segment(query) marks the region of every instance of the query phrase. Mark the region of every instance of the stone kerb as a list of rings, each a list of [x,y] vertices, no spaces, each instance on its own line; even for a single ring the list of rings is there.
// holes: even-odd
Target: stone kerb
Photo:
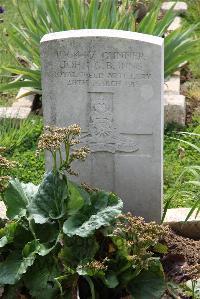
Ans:
[[[164,72],[163,65],[163,38],[132,32],[117,30],[90,30],[74,30],[49,34],[43,37],[41,44],[42,78],[44,119],[45,123],[60,126],[64,126],[75,123],[79,123],[82,129],[82,135],[81,144],[89,146],[92,152],[90,156],[84,164],[77,164],[80,175],[79,180],[106,190],[115,192],[123,198],[125,210],[137,215],[144,216],[146,220],[160,220],[162,207],[162,164],[163,120],[163,77]],[[51,162],[47,159],[47,168]]]
[[[188,8],[187,3],[180,1],[181,2],[177,1],[179,2],[174,1],[170,1],[168,2],[163,2],[162,7],[161,5],[161,10],[164,12],[168,11],[173,5],[175,5],[173,9],[176,13],[181,14],[187,13],[186,12]]]
[[[164,221],[164,225],[165,224],[169,225],[172,229],[181,235],[190,238],[197,240],[200,240],[200,212],[196,217],[197,210],[195,210],[187,221],[186,223],[185,220],[190,210],[189,208],[173,208],[168,210]]]
[[[176,16],[174,20],[170,25],[168,28],[168,32],[174,31],[180,28],[181,26],[181,17],[180,16]]]
[[[12,105],[11,107],[0,107],[0,118],[3,119],[9,118],[14,119],[26,119],[30,114],[31,113],[34,100],[35,96],[34,94],[29,94],[30,90],[29,88],[20,88],[20,89],[17,95],[16,100]]]
[[[13,104],[12,107],[24,107],[32,109],[33,104],[35,97],[35,95],[34,94],[30,94],[30,89],[28,88],[20,88],[20,89],[17,95],[16,100]]]
[[[4,119],[8,118],[13,119],[26,119],[29,115],[31,111],[31,109],[26,107],[0,107],[0,119]]]
[[[169,79],[165,81],[164,90],[164,103],[165,107],[164,108],[165,114],[164,118],[165,120],[165,124],[171,123],[175,123],[179,125],[184,126],[185,125],[186,117],[186,105],[185,96],[181,95],[180,94],[180,72],[175,72]],[[184,2],[177,2],[170,1],[172,2],[165,2],[163,3],[161,8],[164,13],[167,11],[176,3],[175,8],[174,6],[174,11],[179,14],[185,13],[187,9],[187,4]],[[178,15],[169,27],[168,29],[168,33],[178,29],[181,25],[181,19]]]
[[[186,109],[185,96],[181,95],[166,95],[165,93],[164,97],[165,113],[165,123],[175,123],[180,125],[183,126],[185,125],[186,113]]]

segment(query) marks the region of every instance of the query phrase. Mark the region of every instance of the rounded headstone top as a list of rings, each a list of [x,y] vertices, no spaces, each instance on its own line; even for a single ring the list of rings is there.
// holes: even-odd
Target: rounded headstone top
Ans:
[[[121,30],[107,29],[81,29],[77,30],[73,30],[57,32],[50,33],[43,36],[41,40],[41,43],[50,41],[55,40],[66,39],[70,38],[91,37],[101,37],[114,38],[118,38],[134,40],[140,41],[153,44],[162,46],[164,43],[164,39],[160,37],[141,33],[128,31]]]

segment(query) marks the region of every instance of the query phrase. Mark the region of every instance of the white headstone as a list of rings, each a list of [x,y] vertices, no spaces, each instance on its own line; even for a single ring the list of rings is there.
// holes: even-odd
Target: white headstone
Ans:
[[[45,123],[51,125],[64,126],[76,123],[80,124],[82,131],[82,144],[89,146],[92,152],[85,162],[78,165],[80,175],[79,180],[100,188],[117,193],[124,201],[125,210],[144,217],[148,220],[155,220],[160,221],[162,206],[162,163],[163,129],[163,38],[131,32],[105,29],[107,30],[78,30],[48,34],[43,37],[41,43],[42,67],[43,101]]]

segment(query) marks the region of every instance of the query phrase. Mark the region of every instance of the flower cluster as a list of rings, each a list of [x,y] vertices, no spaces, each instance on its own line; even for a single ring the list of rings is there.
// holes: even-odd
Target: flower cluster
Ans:
[[[0,192],[3,192],[5,189],[6,188],[6,184],[10,178],[10,176],[0,176]]]
[[[54,163],[54,168],[57,169],[58,162],[57,158],[59,158],[60,167],[59,165],[60,171],[65,170],[71,175],[78,175],[78,173],[71,169],[71,163],[76,160],[80,160],[84,161],[91,150],[85,146],[84,146],[71,152],[70,148],[80,143],[79,137],[81,133],[81,129],[79,125],[74,124],[67,127],[62,128],[53,126],[45,126],[44,133],[40,136],[38,144],[38,149],[37,153],[44,150],[50,151],[53,157]]]
[[[127,241],[128,239],[132,244],[140,242],[143,246],[148,246],[158,242],[158,241],[166,232],[166,228],[153,222],[148,222],[150,223],[145,222],[143,218],[141,217],[135,217],[133,216],[129,213],[126,214],[120,215],[119,214],[113,234],[117,234],[115,235],[121,234],[125,236],[126,236]]]
[[[16,166],[16,162],[12,161],[11,161],[0,155],[0,168],[3,169],[10,169]]]
[[[78,149],[74,150],[70,156],[70,162],[73,162],[75,160],[80,160],[84,161],[89,153],[90,153],[90,149],[84,146],[85,147],[82,147]]]
[[[17,163],[13,161],[11,161],[7,159],[0,154],[0,192],[4,191],[6,184],[6,183],[10,178],[10,176],[2,174],[5,172],[13,168],[17,165]],[[7,149],[4,147],[0,147],[0,153],[4,152]]]
[[[116,239],[116,246],[119,239],[123,240],[124,245],[127,251],[127,259],[133,264],[139,268],[147,269],[152,261],[151,257],[153,253],[150,250],[151,247],[156,245],[161,237],[166,233],[167,228],[157,224],[154,222],[146,223],[142,217],[134,217],[129,213],[127,214],[119,215],[115,224],[113,232],[112,231],[114,245]]]
[[[101,189],[95,188],[90,186],[84,182],[82,182],[81,185],[88,193],[99,192],[100,190]]]
[[[107,266],[104,264],[104,260],[103,262],[95,260],[90,262],[89,262],[84,265],[81,266],[81,268],[94,271],[96,272],[100,271],[104,271],[107,270]]]
[[[38,147],[39,151],[43,150],[47,150],[51,152],[53,152],[57,151],[60,147],[63,140],[62,139],[60,134],[54,133],[46,132],[41,135],[38,143]]]
[[[64,142],[68,142],[70,146],[72,146],[79,143],[79,140],[74,137],[79,136],[80,136],[81,130],[81,128],[76,124],[69,126],[65,128],[61,128],[52,126],[45,126],[45,129],[44,127],[45,132],[40,136],[38,144],[38,148],[40,151],[43,150],[47,150],[51,152],[54,152],[58,150]]]

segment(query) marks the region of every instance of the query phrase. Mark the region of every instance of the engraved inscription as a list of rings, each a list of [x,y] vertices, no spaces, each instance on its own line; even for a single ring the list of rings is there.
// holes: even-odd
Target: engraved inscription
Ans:
[[[88,144],[92,152],[100,152],[104,151],[112,153],[119,152],[136,152],[139,148],[131,138],[120,134],[115,125],[113,115],[113,93],[89,93],[91,101],[90,104],[89,127],[88,133],[82,136],[81,142]]]
[[[151,70],[145,67],[147,59],[149,59],[141,49],[136,48],[131,48],[127,51],[116,51],[116,49],[111,46],[107,48],[104,48],[100,50],[100,46],[87,45],[83,50],[73,50],[79,48],[78,44],[74,45],[72,41],[68,48],[60,46],[56,51],[55,55],[58,59],[51,72],[53,78],[64,78],[66,86],[79,86],[102,87],[110,87],[118,88],[124,86],[128,88],[135,88],[139,85],[141,81],[148,83],[152,78]]]

